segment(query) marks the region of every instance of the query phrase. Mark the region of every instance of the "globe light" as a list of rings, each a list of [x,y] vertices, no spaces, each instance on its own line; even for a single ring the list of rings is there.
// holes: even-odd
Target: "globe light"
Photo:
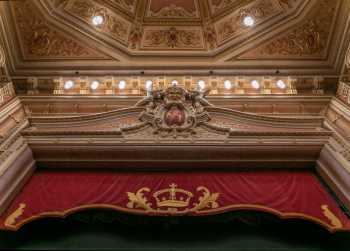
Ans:
[[[92,81],[90,85],[90,87],[92,90],[96,90],[99,86],[100,85],[99,81],[95,80],[96,81]]]
[[[126,87],[126,81],[124,80],[120,80],[118,84],[118,88],[121,89],[125,89]]]
[[[104,21],[104,19],[101,15],[97,15],[92,17],[92,21],[93,25],[97,26],[101,25]]]
[[[67,80],[64,84],[64,89],[69,90],[67,89],[71,89],[74,85],[74,82],[71,80]]]
[[[152,90],[153,82],[152,80],[148,80],[145,82],[145,86],[147,91],[151,91]]]
[[[278,80],[276,83],[277,87],[281,89],[285,89],[286,87],[286,83],[282,80]]]
[[[176,80],[172,80],[171,83],[172,86],[177,86],[178,85],[178,81]]]
[[[226,89],[228,90],[232,88],[232,84],[230,80],[225,80],[224,83],[225,90]]]
[[[198,82],[198,86],[200,90],[206,89],[205,88],[206,84],[204,80],[199,80]]]
[[[259,81],[255,80],[252,80],[251,82],[251,86],[255,89],[259,89],[260,88],[260,84]]]
[[[250,27],[254,26],[255,22],[255,19],[251,16],[245,16],[243,20],[243,24],[248,27]]]

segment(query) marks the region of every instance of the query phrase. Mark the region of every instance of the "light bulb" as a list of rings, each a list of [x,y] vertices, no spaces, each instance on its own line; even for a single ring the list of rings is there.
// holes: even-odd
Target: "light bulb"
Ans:
[[[153,82],[152,80],[148,80],[145,82],[146,90],[148,91],[152,90]]]
[[[198,84],[199,89],[203,90],[203,88],[204,90],[206,85],[204,80],[200,80],[199,79]]]
[[[101,25],[104,21],[104,18],[100,15],[95,15],[97,16],[93,16],[92,21],[93,25],[97,26]]]
[[[255,23],[255,21],[253,17],[251,16],[245,16],[243,20],[244,25],[248,27],[252,27]]]
[[[119,89],[125,89],[126,85],[126,81],[122,80],[120,80],[118,86]]]
[[[64,89],[69,90],[67,89],[71,89],[74,85],[74,82],[71,80],[67,80],[64,85]]]
[[[90,85],[90,87],[92,90],[96,90],[99,86],[100,85],[99,81],[95,81],[97,80],[93,81],[92,81]]]
[[[228,90],[232,88],[232,84],[230,80],[225,80],[224,83],[225,90],[226,89]]]
[[[276,83],[277,87],[281,89],[285,89],[286,87],[286,85],[284,81],[282,80],[278,80]]]
[[[251,82],[251,86],[255,89],[259,89],[260,88],[260,84],[259,81],[255,80],[252,80]]]

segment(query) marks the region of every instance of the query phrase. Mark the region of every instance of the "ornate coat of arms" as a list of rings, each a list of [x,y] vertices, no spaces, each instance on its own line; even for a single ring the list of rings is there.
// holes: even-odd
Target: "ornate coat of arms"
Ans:
[[[154,133],[159,134],[164,137],[170,136],[176,137],[181,136],[185,137],[195,133],[194,129],[201,123],[206,122],[210,120],[209,114],[203,108],[210,105],[204,98],[209,92],[189,91],[177,86],[172,86],[165,90],[151,92],[149,96],[137,104],[137,106],[145,106],[145,111],[141,114],[140,119],[142,121],[151,124],[155,130]]]

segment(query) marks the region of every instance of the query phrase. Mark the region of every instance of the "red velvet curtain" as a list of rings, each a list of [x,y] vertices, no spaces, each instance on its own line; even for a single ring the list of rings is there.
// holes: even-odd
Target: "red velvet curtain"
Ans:
[[[331,231],[350,230],[350,221],[312,173],[308,172],[272,171],[240,172],[150,173],[139,173],[98,172],[78,171],[74,172],[64,171],[38,171],[25,186],[0,219],[0,229],[16,230],[24,224],[38,218],[49,217],[63,217],[76,211],[91,208],[108,208],[129,213],[149,215],[184,215],[197,216],[222,213],[235,210],[254,210],[268,212],[283,218],[299,218],[309,220],[321,225]]]

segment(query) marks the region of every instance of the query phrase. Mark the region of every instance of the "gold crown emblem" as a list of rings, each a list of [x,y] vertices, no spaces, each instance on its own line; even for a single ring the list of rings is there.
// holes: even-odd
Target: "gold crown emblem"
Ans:
[[[172,100],[176,100],[180,99],[185,95],[185,91],[181,88],[176,86],[173,86],[169,87],[166,91],[166,95],[168,99]]]
[[[169,207],[178,208],[187,207],[189,204],[190,200],[193,196],[194,195],[190,192],[183,189],[179,189],[176,184],[172,183],[172,184],[168,186],[171,188],[160,190],[154,193],[153,196],[156,200],[157,206],[160,207]]]

